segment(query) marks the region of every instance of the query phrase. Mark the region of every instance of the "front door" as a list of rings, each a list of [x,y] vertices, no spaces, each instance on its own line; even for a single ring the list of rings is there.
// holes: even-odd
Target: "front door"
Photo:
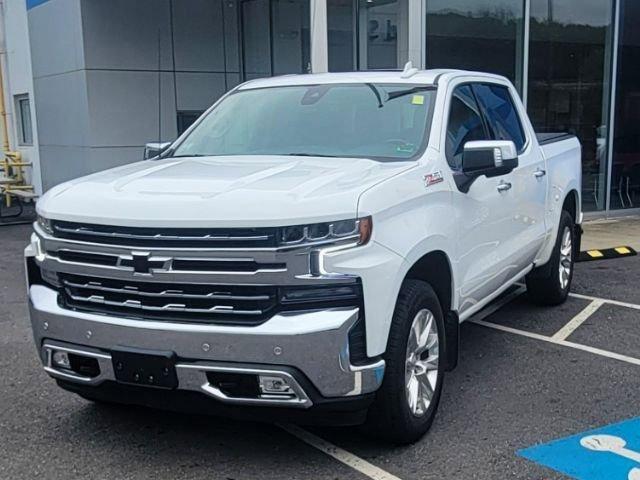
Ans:
[[[460,294],[459,313],[461,314],[492,293],[502,285],[510,268],[504,243],[512,232],[512,218],[515,211],[513,193],[502,186],[513,182],[513,173],[491,178],[479,177],[473,182],[468,191],[454,190],[453,199],[456,214],[457,236],[457,260],[459,275]],[[447,125],[445,152],[447,161],[454,172],[461,170],[464,144],[474,140],[487,140],[492,138],[484,121],[471,86],[467,84],[457,86],[452,94]]]
[[[518,166],[512,173],[513,180],[511,189],[513,216],[509,227],[510,235],[505,241],[505,249],[508,256],[508,264],[514,266],[505,273],[514,275],[532,263],[545,238],[545,209],[547,190],[547,178],[544,160],[538,149],[534,148],[533,139],[528,138],[516,106],[512,93],[507,86],[489,83],[473,84],[474,92],[486,120],[491,138],[499,140],[512,140],[516,146],[518,153]]]

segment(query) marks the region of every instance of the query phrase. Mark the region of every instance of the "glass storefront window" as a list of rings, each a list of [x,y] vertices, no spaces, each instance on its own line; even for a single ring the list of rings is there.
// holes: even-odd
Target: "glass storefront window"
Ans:
[[[357,55],[355,49],[355,31],[356,5],[353,0],[327,0],[328,53],[328,67],[330,72],[340,72],[357,70],[355,59]]]
[[[523,20],[524,4],[523,0],[427,0],[426,37],[426,68],[454,68],[483,71],[504,75],[514,83],[520,92],[522,87]]]
[[[616,108],[613,147],[613,163],[611,169],[610,192],[610,209],[640,208],[640,31],[637,27],[637,23],[640,18],[640,3],[636,0],[621,0],[618,53],[616,96]]]
[[[528,111],[535,129],[540,132],[567,131],[577,135],[582,144],[583,172],[582,194],[584,211],[601,210],[605,207],[606,194],[605,190],[607,166],[607,121],[609,110],[612,2],[600,0],[583,0],[578,4],[573,0],[531,0],[530,47],[529,52]]]
[[[242,56],[243,76],[246,80],[262,77],[292,73],[308,73],[310,65],[310,42],[309,38],[310,28],[310,11],[309,0],[239,0],[240,6],[241,46]]]
[[[327,0],[327,6],[329,71],[342,71],[388,69],[402,68],[408,59],[408,14],[409,0]]]

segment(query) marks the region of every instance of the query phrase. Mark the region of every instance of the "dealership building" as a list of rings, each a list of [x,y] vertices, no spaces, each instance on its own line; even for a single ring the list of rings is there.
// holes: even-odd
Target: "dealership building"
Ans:
[[[68,179],[141,159],[145,142],[175,139],[215,100],[241,82],[259,77],[297,73],[402,68],[407,61],[423,68],[457,68],[498,73],[514,81],[537,131],[566,131],[576,134],[582,143],[582,179],[583,209],[595,216],[635,212],[640,208],[640,27],[640,0],[3,0],[2,4],[2,68],[12,150],[19,150],[32,165],[28,175],[38,194]]]

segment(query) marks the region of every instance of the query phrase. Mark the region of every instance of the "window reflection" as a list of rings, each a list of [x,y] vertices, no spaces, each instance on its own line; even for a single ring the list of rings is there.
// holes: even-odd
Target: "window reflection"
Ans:
[[[517,89],[521,90],[522,61],[523,9],[523,0],[427,0],[427,17],[426,62],[428,68],[455,68],[484,71],[504,75],[516,84]]]
[[[610,59],[611,23],[611,3],[600,0],[582,0],[578,6],[574,0],[531,0],[528,112],[534,126],[539,132],[568,131],[577,135],[582,143],[583,167],[583,210],[599,210],[605,207],[606,164],[606,145]]]

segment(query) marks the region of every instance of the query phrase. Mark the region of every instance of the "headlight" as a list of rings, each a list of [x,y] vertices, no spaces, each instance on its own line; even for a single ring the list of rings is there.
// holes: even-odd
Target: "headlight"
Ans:
[[[361,245],[367,243],[371,236],[372,226],[371,216],[365,218],[345,220],[305,225],[299,225],[279,228],[278,239],[279,245],[284,246],[307,245],[341,243],[348,243],[351,241],[356,244]]]
[[[51,225],[51,221],[48,219],[39,215],[37,217],[37,223],[42,230],[46,233],[50,235],[53,235],[53,229]]]

